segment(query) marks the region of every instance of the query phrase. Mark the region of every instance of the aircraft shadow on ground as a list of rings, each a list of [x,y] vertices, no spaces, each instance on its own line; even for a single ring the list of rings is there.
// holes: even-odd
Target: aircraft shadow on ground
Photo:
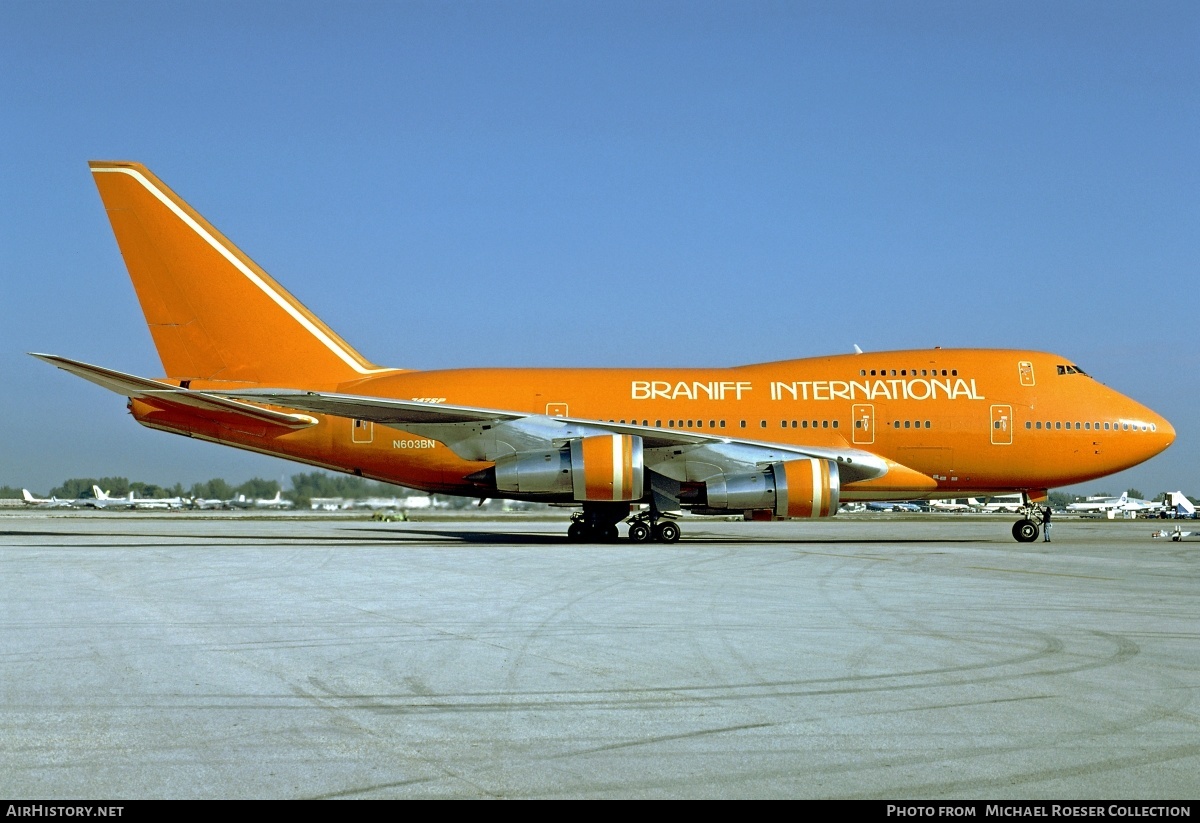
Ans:
[[[375,528],[350,530],[346,534],[328,535],[307,535],[216,534],[212,535],[157,533],[133,533],[110,531],[0,531],[0,539],[25,538],[33,537],[88,541],[106,538],[117,542],[99,544],[94,542],[58,544],[58,548],[123,548],[156,547],[162,543],[144,544],[143,540],[163,540],[174,546],[194,545],[210,548],[225,542],[262,546],[275,545],[294,547],[307,543],[322,546],[362,543],[383,544],[409,544],[429,540],[479,545],[486,544],[591,547],[640,545],[649,548],[664,548],[663,544],[652,542],[633,544],[624,537],[611,542],[583,541],[578,543],[568,540],[565,534],[485,532],[439,529],[410,530]],[[982,539],[925,538],[818,538],[741,535],[720,535],[694,532],[686,535],[676,546],[697,545],[935,545],[987,544],[997,541]]]
[[[373,529],[404,541],[437,538],[475,544],[493,543],[535,545],[577,545],[581,547],[642,545],[649,548],[664,547],[659,543],[633,544],[623,537],[611,542],[591,541],[571,542],[563,534],[484,532],[436,529],[403,530]],[[689,532],[675,545],[702,544],[726,545],[747,544],[875,545],[984,544],[995,542],[990,540],[937,538],[920,539],[908,538],[805,538],[707,534],[702,532]]]

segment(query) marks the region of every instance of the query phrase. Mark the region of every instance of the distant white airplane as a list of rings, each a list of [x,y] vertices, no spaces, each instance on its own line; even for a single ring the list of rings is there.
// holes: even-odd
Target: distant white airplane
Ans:
[[[1128,500],[1128,493],[1124,492],[1118,497],[1089,497],[1084,501],[1068,504],[1066,508],[1068,512],[1087,513],[1103,513],[1113,510],[1121,510]]]
[[[281,491],[277,491],[273,498],[247,498],[243,493],[225,502],[229,508],[247,509],[253,508],[266,509],[273,509],[292,508],[294,505],[293,501],[282,498]]]
[[[993,496],[986,498],[986,502],[981,505],[981,510],[985,512],[998,512],[1013,513],[1021,511],[1024,503],[1021,494],[1006,494]]]
[[[959,512],[965,512],[978,510],[981,506],[973,497],[968,499],[955,499],[933,500],[929,501],[929,506],[932,511]]]
[[[49,498],[39,498],[35,497],[26,489],[22,489],[22,497],[25,505],[41,507],[42,508],[68,508],[72,507],[72,501],[60,500],[53,496]]]
[[[132,490],[126,497],[115,497],[93,485],[94,504],[88,504],[100,508],[117,508],[122,507],[134,509],[182,509],[188,502],[178,496],[170,498],[138,498]]]
[[[1125,497],[1124,503],[1120,506],[1118,510],[1129,516],[1143,516],[1161,511],[1165,508],[1165,503],[1160,501],[1152,501]]]

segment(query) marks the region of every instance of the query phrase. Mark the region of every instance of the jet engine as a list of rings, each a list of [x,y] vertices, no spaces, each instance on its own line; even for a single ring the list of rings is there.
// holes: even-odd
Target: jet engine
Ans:
[[[813,518],[834,516],[839,508],[840,478],[837,463],[814,458],[772,463],[764,470],[742,474],[717,477],[706,482],[707,510],[756,510],[769,509],[781,518]]]
[[[584,437],[572,441],[563,449],[521,453],[505,456],[495,462],[495,483],[498,490],[523,494],[565,495],[576,501],[638,501],[643,495],[643,446],[641,436],[612,434]]]

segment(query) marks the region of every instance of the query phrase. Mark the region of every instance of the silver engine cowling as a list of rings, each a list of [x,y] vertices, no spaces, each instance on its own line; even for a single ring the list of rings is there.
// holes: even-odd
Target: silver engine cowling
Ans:
[[[833,516],[838,512],[840,489],[840,477],[837,463],[815,458],[772,463],[765,470],[716,478],[706,481],[707,509],[738,511],[770,509],[777,516],[783,518],[816,518]]]
[[[577,501],[636,501],[642,498],[644,490],[643,438],[637,436],[612,434],[584,437],[572,441],[562,449],[520,453],[503,457],[495,462],[495,483],[498,490],[525,494],[562,496]]]

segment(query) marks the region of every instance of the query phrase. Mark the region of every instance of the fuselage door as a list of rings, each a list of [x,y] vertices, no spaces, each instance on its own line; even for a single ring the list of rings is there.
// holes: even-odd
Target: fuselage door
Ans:
[[[373,439],[373,422],[357,419],[352,420],[351,435],[352,442],[357,443],[371,443]]]
[[[1008,405],[991,405],[991,444],[996,445],[1012,445],[1012,407]]]
[[[1031,361],[1018,361],[1018,367],[1020,382],[1021,386],[1033,387],[1036,383],[1033,365]]]
[[[854,404],[852,408],[853,425],[852,440],[854,444],[866,445],[874,443],[874,423],[873,404]]]

